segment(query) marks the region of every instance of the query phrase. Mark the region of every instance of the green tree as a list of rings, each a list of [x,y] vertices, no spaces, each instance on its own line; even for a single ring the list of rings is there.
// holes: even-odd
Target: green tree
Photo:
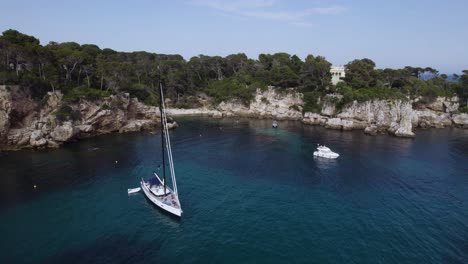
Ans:
[[[345,76],[344,81],[348,84],[354,89],[364,88],[368,88],[375,84],[374,72],[375,64],[372,60],[365,58],[363,59],[357,59],[345,65]]]
[[[306,58],[301,70],[300,81],[303,90],[310,91],[314,90],[321,91],[325,91],[331,84],[331,72],[330,74],[331,63],[327,61],[324,57],[318,56],[308,55]]]
[[[460,78],[460,84],[458,90],[457,88],[457,93],[460,98],[464,101],[466,106],[468,106],[468,70],[463,70],[463,73]]]

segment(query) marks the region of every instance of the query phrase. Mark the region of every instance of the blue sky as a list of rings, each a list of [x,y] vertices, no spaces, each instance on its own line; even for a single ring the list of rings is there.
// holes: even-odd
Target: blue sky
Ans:
[[[430,66],[446,73],[459,72],[468,67],[468,0],[425,1],[411,0],[404,1],[364,0],[360,1],[344,0],[230,0],[188,0],[162,1],[138,0],[126,1],[84,0],[74,1],[52,0],[32,1],[14,0],[1,0],[0,31],[12,28],[39,38],[43,44],[53,41],[75,41],[81,44],[90,43],[120,51],[134,51],[143,50],[152,52],[183,55],[186,59],[199,54],[223,56],[234,53],[243,52],[253,59],[260,53],[288,52],[303,58],[309,54],[324,56],[335,65],[342,65],[354,59],[367,57],[377,62],[377,67]]]

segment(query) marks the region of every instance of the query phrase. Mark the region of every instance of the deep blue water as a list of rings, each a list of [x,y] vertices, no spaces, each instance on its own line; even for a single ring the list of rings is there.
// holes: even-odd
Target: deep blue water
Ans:
[[[342,132],[304,125],[298,122],[280,122],[277,130],[271,128],[271,121],[235,119],[212,120],[200,117],[178,118],[181,127],[171,133],[180,198],[184,212],[180,221],[162,213],[140,194],[128,196],[127,188],[137,187],[141,176],[148,177],[160,161],[160,136],[147,133],[105,135],[68,144],[61,149],[46,151],[29,150],[0,154],[0,263],[236,263],[243,262],[372,263],[468,263],[468,130],[454,129],[418,130],[416,139],[404,139],[387,136],[365,136],[362,131]],[[312,154],[317,143],[324,143],[342,155],[336,160],[316,159]]]

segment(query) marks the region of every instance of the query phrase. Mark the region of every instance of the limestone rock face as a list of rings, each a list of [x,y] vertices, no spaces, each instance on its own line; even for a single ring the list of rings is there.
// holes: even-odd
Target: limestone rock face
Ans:
[[[15,127],[27,127],[31,125],[37,117],[37,113],[35,110],[37,107],[37,103],[31,98],[23,93],[16,90],[13,90],[12,94],[11,103],[10,121],[15,123]]]
[[[366,127],[364,131],[365,134],[372,135],[377,135],[378,131],[378,129],[376,125],[371,125],[367,127]]]
[[[453,115],[452,119],[453,119],[454,124],[458,127],[464,128],[468,128],[468,115],[467,113],[463,113],[461,114],[457,114]]]
[[[459,106],[459,97],[455,96],[450,98],[448,97],[437,97],[435,101],[427,105],[427,109],[428,108],[434,111],[441,112],[452,113],[458,110]]]
[[[327,102],[322,106],[321,113],[322,115],[330,117],[335,115],[336,113],[336,109],[335,105]]]
[[[47,140],[44,137],[43,133],[39,130],[36,130],[32,132],[30,136],[30,145],[33,147],[41,147],[46,145],[47,144]]]
[[[152,106],[148,106],[140,102],[139,102],[137,98],[132,98],[129,103],[128,108],[128,118],[131,119],[136,119],[143,120],[147,119],[157,121],[159,121],[160,116],[160,112],[158,107]]]
[[[428,108],[435,111],[441,112],[445,112],[444,105],[445,98],[441,97],[437,97],[435,101],[427,105],[427,109]]]
[[[459,99],[455,97],[440,97],[429,104],[422,104],[423,100],[375,100],[363,102],[351,102],[340,109],[336,109],[336,103],[341,100],[340,95],[327,95],[318,101],[322,106],[320,113],[302,112],[304,106],[303,95],[294,89],[277,89],[270,87],[265,90],[258,89],[251,104],[247,106],[238,101],[233,100],[214,106],[205,105],[201,109],[166,109],[169,115],[198,114],[207,114],[214,118],[237,116],[294,120],[302,120],[303,124],[323,125],[331,129],[348,130],[363,129],[366,134],[374,134],[387,132],[396,136],[407,137],[414,137],[413,128],[418,127],[426,128],[456,126],[468,129],[468,114],[458,114]],[[49,92],[42,100],[40,104],[30,98],[18,87],[0,86],[0,148],[8,149],[30,147],[56,147],[62,143],[73,139],[118,131],[122,132],[152,130],[160,124],[160,113],[158,107],[145,105],[136,98],[130,98],[129,94],[119,94],[96,100],[81,99],[76,103],[64,102],[61,91]],[[55,115],[63,106],[68,106],[72,111],[67,122],[59,121]],[[168,129],[179,126],[169,117]],[[413,110],[413,103],[418,108]]]
[[[177,128],[179,126],[177,122],[173,121],[172,123],[168,123],[167,126],[167,127],[169,130]]]
[[[432,111],[433,110],[413,110],[412,117],[412,122],[414,126],[417,126],[423,128],[430,128],[432,127],[439,128],[452,126],[452,121],[449,113]]]
[[[453,96],[455,97],[449,98],[449,100],[444,101],[445,111],[447,113],[452,113],[457,112],[460,106],[459,99],[457,96]]]
[[[236,101],[222,102],[217,107],[218,110],[227,116],[241,116],[263,118],[272,118],[280,120],[302,120],[302,109],[303,105],[302,94],[296,93],[293,89],[289,89],[286,93],[279,93],[272,87],[270,87],[264,91],[257,89],[254,100],[250,104],[249,106],[246,106],[241,103]]]
[[[92,125],[79,125],[75,127],[78,129],[79,133],[90,133],[94,131],[94,129]]]
[[[328,118],[316,113],[306,112],[302,121],[304,124],[315,125],[325,125],[326,123]]]
[[[118,131],[121,133],[130,132],[134,132],[138,131],[154,129],[155,128],[157,124],[152,120],[131,120],[124,126]]]
[[[9,91],[7,90],[6,86],[0,86],[0,145],[6,144],[7,142],[7,137],[10,126],[11,101],[11,95]]]
[[[221,112],[217,111],[211,115],[213,116],[211,117],[216,118],[222,118],[223,116],[223,114]]]
[[[341,112],[337,116],[337,118],[329,119],[326,127],[338,129],[341,125],[342,130],[361,129],[367,128],[366,134],[375,134],[379,131],[384,131],[386,130],[397,136],[410,136],[414,135],[412,131],[412,107],[409,101],[395,100],[374,100],[361,103],[354,102],[345,106]]]
[[[341,130],[343,127],[341,118],[332,118],[328,119],[325,125],[326,128],[335,129]]]
[[[321,111],[321,115],[323,115],[329,117],[333,117],[336,115],[337,111],[336,106],[336,102],[337,102],[343,98],[343,96],[339,94],[328,94],[321,100],[319,100],[322,106]]]
[[[354,122],[351,120],[342,120],[341,122],[343,130],[353,130],[354,128]]]
[[[50,134],[50,135],[52,139],[53,140],[57,142],[65,142],[70,140],[80,131],[75,128],[71,122],[64,122],[63,124],[56,127],[55,128]]]
[[[54,91],[56,92],[48,92],[48,94],[46,96],[46,101],[45,105],[41,108],[41,112],[40,116],[43,117],[48,115],[60,107],[62,103],[63,94],[59,91]]]
[[[52,140],[48,140],[47,143],[47,147],[50,148],[57,148],[61,145],[59,143]]]
[[[400,118],[397,130],[394,132],[395,136],[402,137],[414,137],[415,135],[412,131],[412,124],[411,120],[412,116],[412,108],[409,102],[405,103],[403,103],[400,109],[401,110],[400,114]]]
[[[9,145],[16,146],[14,145],[20,146],[29,145],[31,133],[32,131],[27,130],[23,129],[10,129],[7,138],[7,144]]]
[[[153,106],[147,106],[135,99],[130,98],[128,94],[119,94],[97,100],[87,100],[83,98],[75,103],[64,102],[61,91],[50,92],[44,97],[40,106],[26,96],[21,94],[21,89],[16,89],[16,94],[5,87],[0,85],[0,147],[7,149],[17,149],[27,147],[56,147],[63,143],[77,138],[118,131],[122,132],[152,129],[159,125],[160,121],[159,109]],[[64,104],[72,110],[74,120],[69,120],[62,123],[58,121],[55,114]],[[174,128],[178,125],[174,123],[169,126]],[[14,126],[10,126],[13,120]]]

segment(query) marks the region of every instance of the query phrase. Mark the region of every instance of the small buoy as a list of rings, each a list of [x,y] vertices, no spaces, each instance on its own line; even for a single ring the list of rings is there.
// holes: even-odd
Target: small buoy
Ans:
[[[34,185],[35,190],[36,189],[36,185]]]
[[[116,159],[115,163],[117,164],[118,162]]]

